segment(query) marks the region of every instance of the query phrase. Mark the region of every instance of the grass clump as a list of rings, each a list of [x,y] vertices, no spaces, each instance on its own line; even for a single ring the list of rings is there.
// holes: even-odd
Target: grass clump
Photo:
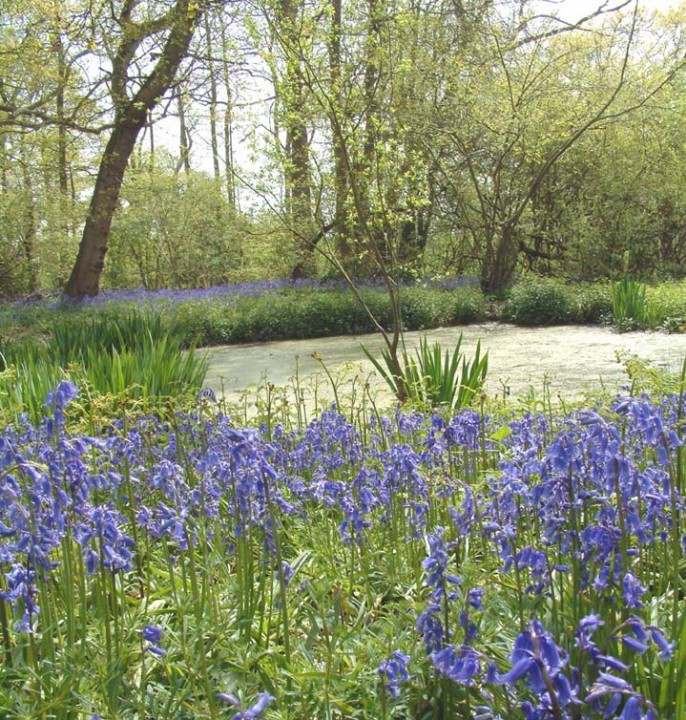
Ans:
[[[613,301],[613,320],[617,328],[622,331],[632,330],[647,327],[648,321],[648,309],[646,299],[646,286],[639,282],[628,277],[624,277],[617,283],[613,287],[612,297]]]
[[[488,352],[481,356],[481,345],[479,340],[473,357],[469,359],[461,349],[463,336],[461,332],[452,351],[446,349],[443,354],[440,343],[436,342],[430,347],[427,337],[422,338],[415,352],[416,357],[410,356],[404,348],[402,354],[402,374],[399,379],[396,375],[388,348],[382,351],[382,362],[363,347],[363,351],[386,382],[396,397],[402,398],[401,385],[405,389],[409,401],[428,407],[446,407],[452,410],[470,406],[483,387],[488,371]]]
[[[134,401],[155,401],[197,393],[201,389],[207,369],[207,360],[195,353],[195,343],[191,342],[189,348],[184,333],[176,331],[159,316],[130,310],[118,316],[63,317],[53,324],[48,337],[44,340],[2,344],[4,351],[0,356],[0,410],[8,417],[16,417],[25,411],[35,423],[44,414],[43,401],[51,387],[63,378],[87,388],[90,395],[111,397],[113,406]]]

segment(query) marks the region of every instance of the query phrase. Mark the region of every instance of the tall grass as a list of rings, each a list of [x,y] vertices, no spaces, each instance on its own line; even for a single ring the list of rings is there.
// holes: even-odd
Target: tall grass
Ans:
[[[158,315],[141,311],[129,310],[120,314],[87,318],[81,321],[65,319],[52,324],[48,348],[50,357],[64,367],[74,361],[84,362],[92,351],[111,355],[125,351],[145,352],[152,346],[165,341],[171,344],[168,349],[173,352],[181,345],[182,333],[181,328]]]
[[[612,297],[613,322],[620,331],[625,331],[637,329],[655,329],[663,321],[665,314],[664,309],[657,303],[648,299],[646,285],[626,276],[612,287]]]
[[[1,358],[5,369],[0,375],[0,410],[7,417],[16,417],[25,411],[34,423],[44,414],[43,402],[49,390],[62,378],[66,378],[88,389],[88,396],[110,396],[112,406],[135,400],[159,400],[167,397],[194,394],[200,391],[208,365],[207,358],[195,353],[195,343],[187,349],[185,334],[154,315],[133,310],[118,317],[110,316],[63,319],[52,326],[49,338],[43,343],[5,343],[5,352]]]

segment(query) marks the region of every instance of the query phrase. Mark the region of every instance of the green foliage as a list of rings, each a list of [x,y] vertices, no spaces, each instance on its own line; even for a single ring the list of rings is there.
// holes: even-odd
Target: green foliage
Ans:
[[[655,329],[662,323],[668,314],[662,302],[656,297],[649,299],[645,285],[625,275],[623,279],[613,286],[613,319],[616,326],[620,331],[625,331],[637,329]]]
[[[454,409],[469,406],[483,386],[488,370],[488,352],[481,356],[480,340],[478,343],[473,358],[468,359],[461,349],[463,336],[461,332],[452,353],[447,349],[443,355],[440,343],[436,342],[431,348],[426,337],[422,338],[419,348],[415,350],[416,360],[403,349],[402,358],[403,363],[401,380],[407,392],[409,400],[434,407],[444,406]],[[387,348],[382,351],[383,364],[363,346],[364,352],[398,398],[402,396],[390,353]]]
[[[0,373],[0,422],[8,422],[26,413],[32,422],[37,423],[43,415],[43,404],[47,395],[64,376],[59,367],[34,349],[27,352],[22,360],[16,360],[11,364],[7,363]]]
[[[53,324],[49,346],[51,356],[55,361],[64,366],[72,362],[83,362],[93,350],[103,354],[111,355],[125,351],[142,351],[151,344],[161,343],[171,337],[178,337],[180,331],[172,324],[163,320],[161,315],[127,309],[113,316],[109,314],[85,319],[63,319]]]
[[[574,285],[572,289],[576,304],[576,313],[575,322],[593,324],[606,324],[610,322],[612,315],[612,299],[611,286],[607,283],[585,284]]]
[[[117,288],[134,288],[142,286],[148,289],[206,287],[225,283],[287,276],[292,269],[291,258],[283,250],[284,245],[283,232],[273,218],[255,214],[251,217],[237,212],[222,193],[222,184],[201,173],[179,174],[159,162],[154,168],[144,166],[130,169],[124,182],[123,193],[124,204],[115,215],[104,279],[106,286]],[[172,159],[168,158],[167,165],[172,165]]]
[[[596,324],[609,322],[612,316],[612,299],[610,287],[606,283],[586,284],[567,284],[547,279],[530,279],[515,286],[500,310],[500,319],[520,325],[530,326],[581,323],[589,323]]]
[[[683,394],[686,389],[686,357],[682,366],[681,374],[677,375],[665,369],[645,360],[634,354],[627,351],[617,351],[617,360],[623,365],[631,383],[631,393],[637,395],[644,394],[658,397],[673,394]]]
[[[686,281],[681,281],[664,282],[647,288],[646,298],[653,315],[654,322],[668,332],[686,332]]]
[[[62,377],[68,377],[75,383],[88,388],[91,394],[111,397],[113,404],[138,400],[157,400],[197,393],[201,388],[207,369],[207,359],[195,353],[195,343],[191,340],[188,348],[187,336],[176,325],[158,315],[128,310],[117,317],[107,314],[97,317],[63,317],[53,324],[50,337],[43,343],[0,343],[0,413],[13,418],[22,412],[28,412],[31,419],[36,422],[43,414],[42,404],[47,394]]]
[[[197,337],[200,345],[227,344],[369,333],[377,331],[368,314],[350,292],[335,290],[298,289],[277,294],[268,294],[255,298],[239,298],[230,303],[184,303],[173,311],[174,322],[190,337]],[[402,318],[404,330],[433,328],[483,320],[485,316],[485,301],[477,289],[465,288],[450,291],[420,288],[406,288],[401,291]],[[392,321],[392,309],[387,295],[384,291],[365,290],[361,293],[364,301],[383,327],[390,328]]]
[[[575,321],[576,311],[572,291],[561,283],[548,280],[531,280],[517,285],[513,288],[509,297],[504,304],[501,313],[501,318],[519,325],[529,326],[563,324],[567,324]]]

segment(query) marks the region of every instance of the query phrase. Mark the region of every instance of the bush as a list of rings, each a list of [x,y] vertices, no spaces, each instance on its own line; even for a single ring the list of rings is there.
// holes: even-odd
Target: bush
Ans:
[[[573,323],[577,316],[573,291],[569,288],[560,283],[547,280],[532,280],[515,286],[501,309],[501,319],[525,326],[564,324]]]
[[[515,286],[500,311],[500,320],[526,326],[548,325],[577,323],[602,324],[609,323],[613,315],[613,304],[611,287],[607,284],[584,284],[566,285],[558,281],[535,279]]]
[[[577,304],[575,322],[593,324],[606,324],[610,323],[612,316],[612,297],[610,285],[604,284],[585,284],[574,288]]]
[[[660,325],[669,332],[684,332],[686,325],[686,281],[662,283],[653,287],[648,287],[646,295],[653,321],[656,325]]]

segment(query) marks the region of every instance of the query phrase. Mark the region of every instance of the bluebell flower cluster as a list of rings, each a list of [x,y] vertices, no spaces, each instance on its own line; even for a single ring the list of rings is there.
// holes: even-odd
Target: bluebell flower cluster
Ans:
[[[292,543],[291,528],[327,540],[327,562],[346,573],[353,593],[367,568],[383,558],[383,571],[368,582],[383,583],[392,564],[408,568],[419,651],[398,647],[377,669],[391,698],[411,692],[410,665],[415,662],[479,696],[479,717],[498,717],[498,697],[516,705],[527,720],[568,717],[654,720],[656,698],[635,681],[641,664],[656,677],[676,653],[675,640],[666,633],[683,564],[683,498],[673,460],[683,445],[678,397],[654,404],[646,398],[629,398],[601,411],[589,410],[556,420],[530,414],[503,425],[470,410],[453,417],[400,412],[374,422],[364,442],[357,427],[331,407],[301,430],[239,428],[222,412],[177,413],[168,419],[141,416],[113,424],[97,438],[70,430],[64,412],[78,395],[75,387],[61,382],[46,401],[53,413],[38,428],[23,422],[0,431],[0,601],[9,619],[6,634],[15,645],[50,628],[40,607],[48,589],[78,565],[87,597],[78,599],[87,609],[96,587],[117,588],[128,598],[146,595],[144,566],[155,556],[163,558],[167,574],[178,568],[185,584],[196,559],[209,593],[218,567],[264,589],[282,579],[288,597],[315,580],[301,568],[308,556]],[[144,619],[139,624],[146,650],[161,657],[178,636]],[[494,636],[482,620],[507,606],[514,616],[498,620],[515,645],[510,652],[491,653]],[[257,717],[267,710],[272,697],[263,693],[253,706],[236,712],[237,720]],[[244,602],[242,623],[249,625],[258,602]],[[304,630],[315,641],[319,628]],[[64,568],[67,551],[74,564]],[[386,587],[374,591],[385,599]]]
[[[148,625],[141,631],[142,638],[148,643],[145,649],[158,657],[164,656],[167,652],[161,646],[164,629],[162,627],[153,625]]]
[[[265,691],[259,695],[254,704],[244,710],[240,710],[232,716],[232,720],[256,720],[263,715],[265,711],[271,704],[275,698]],[[226,693],[218,693],[218,698],[232,706],[240,708],[241,704],[240,700],[233,695]]]
[[[86,304],[95,306],[117,303],[158,306],[163,303],[228,301],[236,297],[258,297],[267,293],[281,292],[294,289],[315,289],[339,291],[347,290],[348,286],[344,280],[332,278],[324,280],[308,279],[278,279],[253,281],[197,288],[177,289],[161,288],[153,291],[144,288],[126,289],[104,289],[96,297],[83,299]],[[462,287],[478,288],[479,284],[478,278],[463,274],[462,276],[439,278],[425,278],[417,281],[400,279],[396,282],[402,286],[417,286],[446,290],[452,290]],[[366,279],[357,281],[358,288],[384,290],[384,284],[379,279]],[[14,301],[15,306],[27,306],[45,303],[44,299],[37,296]],[[57,307],[73,301],[61,297],[49,299],[52,306]]]
[[[410,657],[396,650],[392,653],[391,657],[381,663],[378,668],[379,675],[383,678],[385,688],[392,698],[397,698],[400,694],[400,685],[410,679],[408,668]]]

